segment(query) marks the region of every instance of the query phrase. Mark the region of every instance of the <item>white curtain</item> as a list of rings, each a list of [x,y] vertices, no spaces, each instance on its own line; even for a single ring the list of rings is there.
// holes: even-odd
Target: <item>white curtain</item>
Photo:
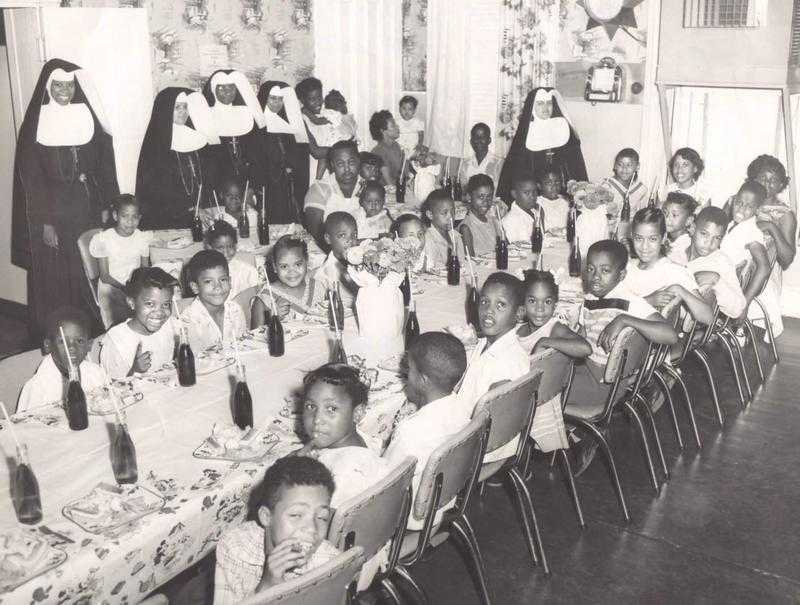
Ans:
[[[321,0],[313,3],[314,23],[315,75],[323,82],[324,93],[333,88],[342,92],[348,104],[348,109],[356,119],[361,148],[368,149],[375,144],[369,133],[368,125],[370,116],[378,110],[387,109],[394,114],[398,113],[397,104],[401,95],[402,85],[401,51],[402,47],[402,22],[401,3],[396,0]]]
[[[645,76],[641,124],[640,169],[639,179],[650,188],[655,181],[662,186],[665,181],[667,159],[665,156],[659,98],[656,82],[660,26],[660,18],[661,4],[656,2],[652,2],[647,5],[648,16],[647,29],[647,45],[645,69]]]

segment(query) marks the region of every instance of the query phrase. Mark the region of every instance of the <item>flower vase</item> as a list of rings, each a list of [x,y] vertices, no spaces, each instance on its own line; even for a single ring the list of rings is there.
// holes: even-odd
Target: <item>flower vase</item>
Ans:
[[[360,336],[366,338],[384,339],[401,337],[403,333],[404,315],[403,295],[398,286],[391,280],[383,279],[379,285],[370,285],[359,288],[356,297],[356,311]]]

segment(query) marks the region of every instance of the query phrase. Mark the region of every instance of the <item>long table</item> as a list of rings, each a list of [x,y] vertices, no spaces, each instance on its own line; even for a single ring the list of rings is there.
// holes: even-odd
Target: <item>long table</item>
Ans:
[[[0,596],[0,603],[57,602],[121,603],[136,602],[210,552],[225,529],[241,522],[246,514],[249,492],[271,461],[297,447],[297,440],[286,430],[287,420],[280,414],[300,385],[305,372],[329,361],[329,332],[326,326],[289,324],[290,332],[302,329],[308,332],[287,344],[285,355],[273,359],[263,349],[241,352],[254,402],[254,424],[275,426],[282,439],[268,457],[257,463],[236,463],[198,459],[192,454],[217,423],[229,423],[232,379],[229,368],[198,377],[196,386],[187,388],[146,382],[136,383],[144,398],[125,410],[129,431],[136,447],[140,485],[165,501],[158,511],[123,526],[97,534],[86,531],[63,515],[65,505],[89,493],[99,482],[114,484],[109,452],[111,416],[91,416],[88,430],[71,432],[62,421],[50,426],[31,418],[14,424],[18,437],[28,445],[31,466],[39,481],[44,519],[36,528],[18,524],[10,496],[10,473],[13,467],[14,443],[5,424],[0,423],[0,448],[10,463],[0,466],[0,534],[19,530],[32,539],[46,539],[48,544],[67,555],[60,565]],[[465,274],[459,287],[448,287],[441,278],[418,277],[423,292],[415,298],[422,331],[464,323],[465,284],[469,281]],[[376,402],[359,428],[384,438],[403,396],[394,388],[394,396]],[[567,248],[561,241],[544,251],[545,267],[554,268],[566,266]],[[355,341],[356,325],[350,320],[346,321],[345,348]],[[475,267],[481,281],[494,269],[493,262],[482,262]],[[530,257],[510,261],[512,271],[531,266]],[[578,284],[569,278],[561,284],[575,290]]]

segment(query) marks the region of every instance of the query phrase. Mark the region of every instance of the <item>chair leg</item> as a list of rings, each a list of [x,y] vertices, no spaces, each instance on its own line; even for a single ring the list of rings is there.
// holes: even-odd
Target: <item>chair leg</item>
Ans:
[[[541,560],[543,570],[546,575],[550,575],[550,570],[547,561],[542,541],[540,528],[536,516],[533,501],[529,488],[520,475],[516,468],[512,468],[509,472],[513,482],[516,486],[523,514],[527,511],[533,531],[533,535]],[[530,542],[530,536],[528,536],[530,546],[534,546]]]
[[[690,394],[681,374],[675,369],[667,366],[666,371],[675,378],[678,384],[680,385],[686,406],[697,448],[702,450],[702,443],[697,425]]]
[[[522,520],[525,539],[533,564],[537,565],[539,561],[535,542],[534,531],[528,510],[525,505],[524,498],[516,481],[509,470],[509,474],[519,510]]]
[[[427,605],[429,601],[425,591],[412,575],[408,569],[401,565],[397,565],[394,572],[401,578],[402,578],[407,585],[411,587],[418,605]]]
[[[640,403],[649,421],[656,445],[656,452],[658,453],[666,481],[669,479],[669,471],[663,450],[654,415],[647,400],[642,395],[637,395],[637,399]]]
[[[579,497],[577,491],[574,477],[568,455],[566,449],[559,449],[554,452],[562,460],[562,466],[573,503],[574,504],[580,527],[585,528],[586,526]]]
[[[763,383],[765,378],[764,374],[764,370],[755,335],[754,327],[751,321],[745,320],[744,324],[750,337],[753,349],[754,356],[757,363],[757,367],[761,383]],[[768,323],[768,319],[764,320]]]
[[[770,343],[775,364],[779,364],[779,356],[771,323],[767,314],[766,309],[762,302],[756,297],[754,300],[760,307],[764,316],[766,330]]]
[[[390,578],[386,577],[381,580],[381,585],[385,588],[392,598],[394,603],[397,605],[402,605],[402,601],[400,593],[395,585]]]
[[[692,352],[700,363],[704,370],[708,381],[717,418],[720,427],[724,427],[724,418],[718,395],[716,386],[710,364],[710,360],[704,350],[700,349],[693,349]]]
[[[729,343],[733,346],[733,350],[738,360],[742,372],[742,376],[747,396],[747,404],[752,400],[752,391],[748,373],[747,370],[742,347],[737,338],[735,333],[729,328],[724,329],[728,336]]]
[[[647,466],[650,474],[651,482],[656,493],[659,491],[659,484],[651,454],[645,428],[641,418],[635,408],[627,399],[624,404],[633,417],[638,427],[642,441],[642,445],[645,456]]]
[[[660,369],[658,369],[653,374],[659,386],[665,397],[670,413],[677,442],[680,450],[684,451],[684,445],[671,393],[670,389]]]
[[[739,371],[735,356],[734,357],[733,347],[724,333],[720,333],[719,341],[722,343],[727,353],[733,372],[739,396],[740,404],[740,409],[743,409],[746,405],[746,401],[739,373]]]
[[[471,561],[473,565],[478,585],[480,600],[482,605],[490,605],[490,600],[487,586],[485,569],[483,560],[474,531],[467,517],[464,515],[453,520],[451,524],[464,543]]]

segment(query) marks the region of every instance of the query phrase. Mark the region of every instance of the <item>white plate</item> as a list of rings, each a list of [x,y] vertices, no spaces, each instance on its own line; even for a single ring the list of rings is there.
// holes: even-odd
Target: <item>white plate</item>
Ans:
[[[17,528],[0,536],[0,593],[9,592],[38,576],[62,564],[67,558],[67,553],[50,545],[46,539],[28,530],[21,528]]]
[[[130,485],[118,486],[101,482],[88,494],[67,504],[62,510],[64,516],[89,533],[98,534],[120,527],[140,518],[157,511],[163,507],[165,500],[151,491],[138,485]]]

